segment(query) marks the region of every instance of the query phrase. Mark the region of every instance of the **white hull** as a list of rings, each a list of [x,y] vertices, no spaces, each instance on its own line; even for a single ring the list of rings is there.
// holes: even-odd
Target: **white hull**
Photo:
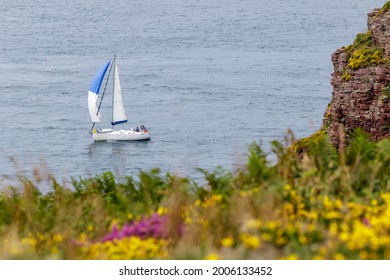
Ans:
[[[112,131],[104,132],[94,132],[92,135],[94,140],[97,141],[137,141],[150,139],[152,137],[146,132],[138,132],[131,130],[110,130]]]

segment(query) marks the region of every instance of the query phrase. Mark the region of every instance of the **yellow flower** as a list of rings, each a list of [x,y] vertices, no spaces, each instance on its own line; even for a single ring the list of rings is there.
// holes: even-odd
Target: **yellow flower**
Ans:
[[[329,231],[331,235],[332,236],[336,236],[338,232],[338,224],[336,222],[332,222],[329,226]]]
[[[192,224],[192,218],[187,216],[186,218],[185,216],[184,223],[187,224]]]
[[[316,212],[309,212],[309,218],[313,220],[317,220],[318,218],[318,213]]]
[[[217,202],[222,201],[223,196],[220,194],[216,194],[218,195],[214,195],[213,194],[212,199]]]
[[[299,235],[299,238],[298,239],[300,243],[304,245],[307,244],[308,241],[306,236],[304,235]]]
[[[31,247],[35,247],[36,243],[37,245],[37,240],[34,238],[24,238],[21,240],[22,244],[26,245],[30,245]]]
[[[86,253],[86,259],[109,259],[113,260],[138,259],[153,259],[157,257],[164,257],[166,253],[165,249],[166,241],[153,238],[150,238],[143,240],[138,237],[133,236],[128,238],[124,238],[120,240],[108,241],[104,243],[96,243],[89,246],[85,246],[83,251]]]
[[[78,241],[82,242],[83,244],[87,239],[87,235],[85,233],[81,233],[78,239]]]
[[[348,233],[344,232],[340,233],[340,237],[339,235],[340,240],[345,242],[346,241],[350,238],[349,237]]]
[[[62,235],[58,233],[55,233],[52,238],[53,240],[54,241],[58,243],[62,241],[63,239]]]
[[[157,211],[157,214],[161,216],[167,213],[168,211],[168,209],[164,207],[160,206]]]
[[[221,245],[224,247],[229,247],[233,246],[234,242],[233,238],[231,237],[226,237],[221,240]]]
[[[260,238],[257,236],[252,235],[245,233],[241,233],[240,236],[240,238],[245,246],[246,247],[251,249],[255,249],[259,247],[261,242],[260,243]]]
[[[292,255],[288,255],[285,259],[286,260],[298,260],[298,256],[295,254],[290,254]]]
[[[213,253],[209,253],[211,254],[207,255],[205,259],[208,260],[219,260],[220,258],[217,254]]]
[[[342,218],[341,214],[339,212],[333,211],[329,211],[331,212],[326,212],[323,214],[324,218],[329,219],[327,220],[338,219]]]
[[[275,221],[269,221],[266,226],[267,226],[269,230],[273,231],[274,230],[279,226],[279,222]]]
[[[335,203],[335,207],[339,209],[341,209],[343,205],[342,201],[340,199],[336,199]]]
[[[267,241],[271,240],[271,235],[267,233],[262,233],[264,234],[261,234],[262,239],[266,241]]]
[[[324,195],[323,202],[324,208],[327,210],[332,210],[333,208],[332,202],[331,201],[327,195],[325,197]]]
[[[294,205],[288,202],[287,202],[283,204],[283,209],[289,214],[295,213],[294,212]]]
[[[293,189],[290,193],[292,199],[295,201],[297,200],[297,192],[294,190]]]
[[[381,194],[381,198],[387,203],[390,203],[390,193],[383,193],[385,194]]]
[[[287,238],[286,238],[282,236],[278,236],[275,241],[277,245],[282,246],[280,245],[285,245],[287,242],[288,241]]]
[[[344,255],[340,253],[336,253],[334,256],[334,259],[337,260],[345,260],[346,259]]]

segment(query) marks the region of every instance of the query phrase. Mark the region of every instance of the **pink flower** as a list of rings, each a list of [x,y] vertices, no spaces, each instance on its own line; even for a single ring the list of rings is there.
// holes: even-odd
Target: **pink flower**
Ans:
[[[145,239],[149,237],[160,238],[166,238],[167,236],[165,229],[166,220],[166,216],[160,216],[155,213],[149,217],[144,217],[139,221],[132,222],[131,224],[125,224],[120,231],[115,225],[110,233],[103,237],[102,242],[108,241],[112,241],[117,239],[121,239],[125,237],[136,236],[142,238],[140,239]]]

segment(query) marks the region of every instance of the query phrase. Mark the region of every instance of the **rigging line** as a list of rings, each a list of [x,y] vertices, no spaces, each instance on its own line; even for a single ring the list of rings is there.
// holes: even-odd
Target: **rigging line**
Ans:
[[[98,115],[102,102],[103,99],[106,91],[107,85],[109,80],[110,74],[113,64],[114,63],[111,63],[108,75],[107,77],[109,77],[106,80],[105,86],[103,91],[101,100],[100,101],[96,115]]]
[[[107,77],[104,89],[102,95],[102,97],[99,104],[98,109],[96,113],[97,116],[100,110],[101,105],[106,91],[107,86],[111,71],[113,64],[114,63],[111,63],[109,71]],[[95,125],[95,123],[94,121],[90,130],[90,134],[92,134],[93,129]]]

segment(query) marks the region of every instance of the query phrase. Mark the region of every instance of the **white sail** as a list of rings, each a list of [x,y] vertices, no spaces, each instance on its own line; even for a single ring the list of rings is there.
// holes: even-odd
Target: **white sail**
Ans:
[[[90,115],[92,122],[100,122],[101,120],[101,115],[97,107],[97,101],[100,88],[106,73],[111,61],[108,61],[100,68],[93,78],[89,88],[88,97],[88,107]]]
[[[116,62],[116,58],[114,58],[114,79],[113,100],[113,110],[112,125],[120,124],[121,123],[127,122],[127,117],[125,112],[125,108],[124,108],[122,95],[120,81],[118,67]]]
[[[101,118],[102,116],[100,112],[98,112],[98,109],[96,105],[97,101],[98,95],[90,91],[89,90],[88,97],[88,107],[90,115],[92,122],[101,122]]]

